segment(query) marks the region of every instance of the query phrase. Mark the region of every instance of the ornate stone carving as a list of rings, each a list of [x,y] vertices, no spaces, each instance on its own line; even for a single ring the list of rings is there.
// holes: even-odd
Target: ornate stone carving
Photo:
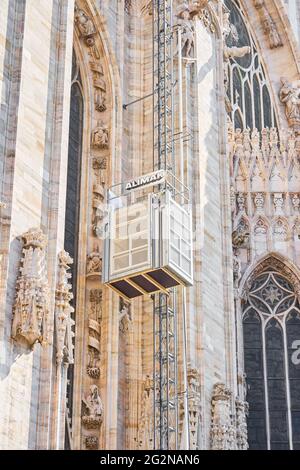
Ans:
[[[182,50],[186,58],[192,58],[192,52],[194,48],[194,27],[192,21],[192,17],[190,9],[189,4],[184,2],[178,6],[176,15],[178,19],[177,25],[181,28],[182,32]],[[178,52],[178,46],[177,47],[177,54]]]
[[[232,243],[234,248],[236,248],[248,246],[250,231],[249,233],[249,228],[245,221],[241,219],[236,230],[233,231],[232,236]]]
[[[76,5],[75,7],[75,11],[74,16],[75,24],[76,24],[80,35],[84,40],[87,46],[92,47],[90,46],[94,46],[95,42],[94,35],[95,37],[96,32],[94,24],[90,17],[81,9],[79,9]]]
[[[101,121],[100,123],[99,121],[97,127],[93,130],[92,135],[91,142],[93,147],[99,149],[108,149],[109,147],[109,134],[108,127]]]
[[[66,251],[62,250],[59,254],[58,258],[59,260],[57,284],[55,298],[55,320],[56,342],[56,360],[58,365],[63,363],[70,364],[74,362],[73,351],[74,348],[73,341],[74,334],[72,328],[75,323],[71,316],[74,310],[70,303],[73,297],[71,292],[72,286],[69,282],[71,274],[67,272],[70,268],[69,264],[73,264],[73,260]]]
[[[264,203],[265,197],[264,199],[264,194],[260,192],[256,193],[254,193],[254,207],[255,205],[256,214],[263,214],[264,212]]]
[[[291,194],[291,200],[293,208],[295,214],[297,214],[299,213],[300,205],[300,200],[299,193],[295,193]]]
[[[276,193],[273,195],[273,199],[275,210],[275,214],[279,215],[283,214],[283,210],[284,202],[283,194],[281,193]]]
[[[99,438],[96,436],[86,436],[85,439],[85,443],[86,449],[91,450],[97,450],[99,447]]]
[[[298,133],[300,129],[300,80],[295,81],[290,83],[288,79],[282,76],[281,81],[282,85],[279,94],[280,100],[285,106],[287,120],[289,125],[294,128]]]
[[[90,276],[94,276],[98,277],[101,276],[102,272],[102,257],[98,251],[94,251],[88,255],[87,268],[87,276],[92,277]]]
[[[7,208],[6,207],[6,203],[5,203],[2,201],[0,201],[0,210],[3,209]]]
[[[190,450],[196,450],[200,448],[199,440],[200,438],[200,427],[201,411],[200,388],[200,374],[198,370],[194,368],[189,368],[187,376],[188,380],[188,388],[189,416]]]
[[[94,93],[94,97],[95,109],[100,112],[104,112],[107,109],[106,104],[106,94],[107,90],[106,83],[103,77],[104,77],[103,67],[99,61],[90,61],[90,66],[93,76]]]
[[[258,11],[263,29],[264,33],[268,36],[270,47],[271,49],[283,46],[282,41],[275,24],[265,4],[265,0],[254,0],[254,6]]]
[[[148,374],[144,380],[142,388],[141,412],[140,416],[138,432],[138,445],[140,449],[147,450],[153,450],[153,386],[153,380]]]
[[[94,385],[90,385],[90,390],[88,394],[82,401],[83,407],[82,422],[84,426],[88,429],[95,429],[99,428],[102,423],[103,419],[103,406],[101,398],[99,394],[98,386]]]
[[[129,327],[132,323],[131,308],[130,303],[121,298],[120,301],[119,322],[119,328],[122,333],[124,333],[128,331]]]
[[[233,254],[233,275],[234,287],[235,293],[237,293],[239,286],[239,282],[241,278],[241,262],[239,258],[236,254]]]
[[[236,399],[236,442],[238,450],[247,450],[249,446],[248,445],[247,419],[249,407],[248,403],[239,399]]]
[[[241,192],[240,191],[237,195],[237,200],[238,212],[245,213],[245,204],[246,200],[245,197],[245,193]]]
[[[101,332],[102,310],[102,289],[91,289],[89,296],[90,303],[89,312],[89,332],[88,355],[88,359],[87,372],[90,377],[97,379],[100,377],[100,346]]]
[[[212,412],[211,435],[211,448],[214,450],[231,450],[235,449],[235,438],[236,436],[235,429],[232,422],[231,411],[231,391],[222,383],[218,383],[214,385],[212,400]]]
[[[20,272],[16,285],[16,298],[14,306],[14,314],[12,326],[12,336],[16,341],[22,339],[26,341],[32,348],[36,342],[43,344],[47,342],[48,329],[49,303],[49,293],[45,262],[46,237],[40,229],[31,229],[22,235],[24,243]]]

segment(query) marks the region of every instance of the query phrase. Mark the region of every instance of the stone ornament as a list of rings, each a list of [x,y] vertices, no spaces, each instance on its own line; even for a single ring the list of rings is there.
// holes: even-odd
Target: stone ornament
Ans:
[[[138,445],[140,449],[147,450],[153,450],[153,396],[154,388],[153,379],[147,374],[142,385],[142,389],[141,410],[139,422],[138,433]]]
[[[265,201],[264,194],[260,192],[254,194],[254,203],[256,214],[263,214],[264,212],[264,205]]]
[[[94,24],[90,17],[81,9],[79,9],[76,5],[75,7],[75,11],[74,16],[76,26],[77,25],[80,36],[84,38],[86,45],[90,47],[95,45],[95,41],[94,37],[96,33],[96,32]]]
[[[74,336],[73,327],[75,323],[71,316],[75,309],[69,304],[73,298],[73,295],[71,291],[72,286],[69,282],[71,275],[68,271],[73,260],[65,250],[64,250],[59,253],[58,258],[59,260],[57,284],[55,298],[55,320],[56,342],[56,361],[58,366],[62,364],[74,364],[74,356],[73,352],[74,348],[73,341]]]
[[[191,59],[193,58],[194,43],[194,39],[195,32],[194,27],[193,20],[197,15],[202,20],[206,27],[210,27],[211,31],[214,32],[215,30],[213,26],[212,19],[209,11],[204,8],[209,4],[209,0],[199,0],[197,1],[190,1],[182,2],[177,8],[176,13],[177,21],[177,25],[182,31],[182,50],[184,54],[184,58]],[[178,54],[178,46],[176,52],[175,50],[175,55]]]
[[[248,442],[247,419],[248,414],[249,410],[249,406],[247,402],[237,398],[235,403],[236,405],[236,440],[237,450],[248,450],[249,447]]]
[[[82,399],[83,407],[82,424],[88,429],[95,429],[99,428],[102,423],[103,419],[103,406],[101,398],[99,392],[97,385],[91,385],[89,392],[86,397]]]
[[[188,386],[189,422],[190,446],[190,450],[198,450],[200,447],[200,431],[201,409],[200,382],[200,373],[198,369],[189,367],[187,373]]]
[[[99,440],[97,436],[86,436],[85,439],[85,443],[86,449],[91,450],[97,450],[99,446]]]
[[[97,380],[100,376],[100,345],[101,333],[102,311],[102,304],[103,294],[101,289],[91,289],[89,295],[90,304],[89,307],[89,332],[88,353],[88,357],[87,374],[91,377]]]
[[[265,4],[265,0],[254,0],[254,6],[258,11],[263,29],[264,33],[268,36],[269,44],[271,49],[283,46],[283,44],[274,21],[273,20]]]
[[[282,85],[280,90],[279,95],[280,100],[285,106],[286,115],[289,126],[294,127],[295,131],[300,132],[300,79],[293,82],[289,82],[288,78],[282,77],[281,82]]]
[[[92,135],[91,142],[93,147],[100,150],[109,148],[109,131],[107,126],[101,121],[100,123],[99,121],[97,127],[93,130]]]
[[[107,88],[106,83],[103,77],[104,77],[103,67],[99,61],[90,61],[90,68],[92,72],[93,76],[94,93],[94,97],[95,109],[100,112],[104,112],[107,109],[106,104],[106,96]]]
[[[87,276],[101,276],[102,272],[102,257],[98,251],[94,251],[88,255],[87,268]]]
[[[294,212],[294,213],[298,214],[299,213],[300,205],[300,200],[299,193],[295,193],[291,194],[291,200]]]
[[[13,311],[12,338],[16,341],[24,340],[32,348],[38,341],[41,345],[47,343],[48,337],[49,299],[49,292],[46,268],[46,238],[41,229],[37,228],[32,228],[21,236],[24,242],[22,254],[20,273],[16,285],[16,297]]]
[[[235,443],[236,436],[235,429],[232,422],[231,414],[231,398],[232,394],[228,387],[227,387],[222,383],[218,383],[214,385],[212,397],[212,411],[211,434],[211,450],[235,450],[236,441]]]

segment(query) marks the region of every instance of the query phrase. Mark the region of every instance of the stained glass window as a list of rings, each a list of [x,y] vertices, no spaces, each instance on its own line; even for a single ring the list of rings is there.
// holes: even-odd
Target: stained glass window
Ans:
[[[247,401],[249,402],[248,437],[250,449],[300,449],[300,307],[293,287],[287,279],[279,273],[274,271],[268,271],[259,275],[252,283],[243,315],[244,349],[244,358],[247,386]]]
[[[265,127],[276,127],[275,111],[272,103],[264,69],[260,59],[258,51],[251,33],[246,25],[246,21],[242,10],[236,0],[225,0],[225,5],[228,9],[230,13],[231,32],[226,39],[226,46],[242,48],[246,46],[250,47],[250,53],[245,54],[241,57],[230,57],[227,75],[226,91],[231,106],[227,107],[229,115],[235,127],[252,129],[255,127],[259,130]]]

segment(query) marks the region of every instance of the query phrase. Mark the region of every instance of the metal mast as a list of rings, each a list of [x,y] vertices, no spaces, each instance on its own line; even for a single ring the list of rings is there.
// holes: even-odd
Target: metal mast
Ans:
[[[168,294],[155,294],[154,301],[153,329],[154,335],[154,372],[153,376],[154,386],[154,449],[178,449],[178,411],[177,388],[177,330],[176,297],[175,288]],[[173,92],[174,88],[173,71],[173,21],[172,0],[153,0],[153,87],[154,91],[153,118],[154,141],[153,146],[153,163],[154,169],[163,169],[175,172],[174,156],[173,119]]]

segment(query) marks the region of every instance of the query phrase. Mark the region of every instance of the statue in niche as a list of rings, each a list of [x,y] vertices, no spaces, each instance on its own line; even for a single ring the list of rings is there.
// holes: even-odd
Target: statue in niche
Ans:
[[[177,15],[178,21],[177,25],[181,28],[182,32],[182,50],[185,50],[185,58],[192,58],[192,51],[194,47],[194,27],[192,21],[195,16],[208,4],[208,0],[198,0],[200,1],[189,2],[191,3],[184,2],[179,5],[177,9]],[[175,53],[176,55],[178,52],[178,47]]]
[[[92,146],[99,149],[107,149],[109,146],[109,134],[108,127],[102,122],[98,122],[97,126],[92,133]]]
[[[282,86],[279,93],[280,101],[285,104],[286,115],[288,122],[290,126],[300,126],[300,80],[290,83],[287,78],[283,77],[281,79]]]
[[[99,252],[95,251],[97,252],[92,252],[92,253],[88,255],[87,272],[87,274],[101,273],[102,271],[102,257],[101,257]]]

